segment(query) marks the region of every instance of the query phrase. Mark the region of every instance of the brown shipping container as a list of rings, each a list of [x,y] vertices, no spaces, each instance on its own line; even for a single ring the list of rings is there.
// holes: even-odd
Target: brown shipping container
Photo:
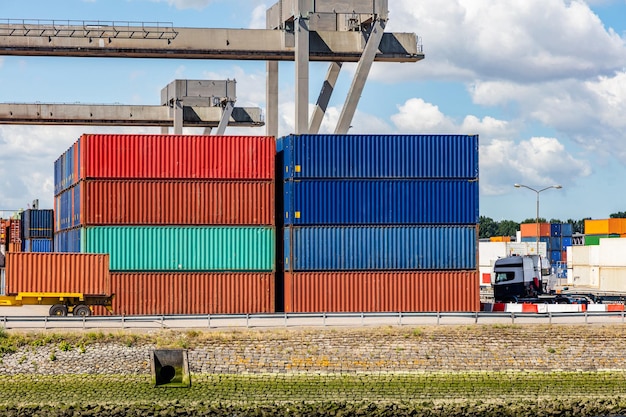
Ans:
[[[6,293],[10,295],[22,292],[69,293],[81,293],[85,295],[110,295],[109,254],[49,253],[7,253],[6,260]]]
[[[152,224],[169,225],[274,225],[274,183],[266,181],[242,182],[225,181],[155,180],[134,181],[130,180],[87,180],[79,183],[81,196],[80,225],[148,225]]]
[[[395,272],[305,272],[285,273],[285,311],[298,313],[313,312],[471,312],[480,311],[480,301],[478,271],[417,271]]]
[[[175,314],[225,314],[270,313],[275,311],[275,277],[273,273],[161,273],[138,272],[134,273],[112,273],[113,305],[113,314],[134,315]]]

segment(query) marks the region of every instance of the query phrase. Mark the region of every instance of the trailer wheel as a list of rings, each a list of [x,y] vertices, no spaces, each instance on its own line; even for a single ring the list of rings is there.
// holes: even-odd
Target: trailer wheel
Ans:
[[[75,316],[86,317],[91,315],[91,309],[86,305],[78,305],[74,307],[73,311],[73,315]]]
[[[49,315],[52,316],[67,316],[68,310],[66,306],[62,304],[56,304],[52,306],[51,306],[49,310]]]

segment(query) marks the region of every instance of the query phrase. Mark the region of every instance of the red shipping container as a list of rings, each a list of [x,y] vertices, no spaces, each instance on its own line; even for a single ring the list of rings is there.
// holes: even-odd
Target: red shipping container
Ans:
[[[119,273],[112,273],[113,305],[113,313],[117,315],[201,314],[225,314],[270,313],[275,312],[275,277],[273,273],[206,273],[202,272],[184,273],[153,273],[147,272]]]
[[[369,271],[357,272],[305,272],[285,273],[284,279],[285,311],[298,313],[315,312],[471,312],[480,311],[480,296],[478,271],[429,271],[373,272]]]
[[[551,237],[551,227],[550,223],[539,223],[539,229],[537,227],[537,223],[524,223],[520,225],[521,237],[537,237],[538,229],[539,231],[539,237]]]
[[[233,136],[157,135],[83,134],[79,140],[79,162],[80,166],[75,176],[76,180],[91,178],[161,178],[255,180],[273,180],[275,176],[274,159],[276,150],[274,137],[260,136]]]
[[[80,218],[77,224],[86,225],[149,225],[153,224],[168,225],[275,225],[274,202],[275,189],[274,182],[262,181],[251,182],[176,180],[85,180],[80,183]]]
[[[12,295],[22,292],[67,293],[80,293],[86,295],[110,295],[111,285],[109,270],[109,254],[52,253],[10,253],[6,253],[6,295]]]
[[[10,219],[9,234],[9,242],[12,243],[21,243],[20,229],[21,225],[21,220],[17,219],[12,219],[11,221]]]

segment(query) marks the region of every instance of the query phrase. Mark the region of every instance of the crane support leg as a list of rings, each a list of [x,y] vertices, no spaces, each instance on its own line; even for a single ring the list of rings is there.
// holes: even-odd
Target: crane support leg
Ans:
[[[335,131],[336,134],[344,134],[348,133],[354,115],[367,78],[381,41],[386,23],[380,20],[376,20],[373,26],[365,48],[358,63],[356,72],[352,83]]]
[[[333,92],[342,66],[342,62],[332,62],[330,65],[323,85],[318,98],[316,106],[312,115],[309,127],[309,133],[314,134],[319,133],[322,121],[325,114],[331,97]]]

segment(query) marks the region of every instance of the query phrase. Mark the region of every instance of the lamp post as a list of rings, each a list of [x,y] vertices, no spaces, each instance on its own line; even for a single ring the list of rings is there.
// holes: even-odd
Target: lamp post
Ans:
[[[536,193],[536,226],[537,230],[536,233],[536,247],[537,255],[539,255],[539,237],[540,233],[539,218],[539,194],[542,192],[552,188],[556,189],[560,189],[563,187],[560,185],[552,185],[538,190],[528,186],[521,184],[514,184],[514,187],[519,188],[525,188],[530,190]]]

